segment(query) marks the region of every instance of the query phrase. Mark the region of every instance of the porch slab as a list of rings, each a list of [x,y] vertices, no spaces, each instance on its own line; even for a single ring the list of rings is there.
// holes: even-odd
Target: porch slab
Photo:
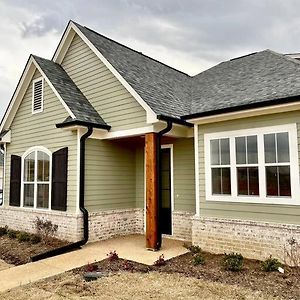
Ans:
[[[183,247],[183,242],[175,240],[164,238],[162,244],[162,249],[154,252],[146,249],[145,236],[141,235],[130,235],[92,243],[89,243],[80,249],[72,252],[49,258],[36,262],[14,267],[1,271],[0,272],[0,293],[18,286],[23,285],[63,273],[68,271],[96,261],[100,261],[107,258],[107,253],[115,250],[118,254],[120,258],[130,260],[149,265],[152,265],[159,255],[164,254],[165,259],[169,259],[186,253],[188,250]]]

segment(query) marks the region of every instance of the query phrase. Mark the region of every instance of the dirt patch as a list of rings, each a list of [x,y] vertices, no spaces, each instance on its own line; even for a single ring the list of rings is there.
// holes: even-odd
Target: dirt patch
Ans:
[[[7,263],[0,259],[0,271],[7,269],[13,266],[13,265]]]
[[[15,300],[28,299],[37,300],[50,299],[54,300],[65,299],[98,299],[113,300],[120,299],[127,300],[138,299],[162,299],[167,300],[171,299],[188,300],[196,299],[215,300],[227,299],[236,300],[268,300],[281,299],[265,295],[261,292],[253,292],[252,290],[235,286],[201,280],[195,278],[182,276],[181,274],[172,274],[160,273],[155,271],[150,273],[128,272],[119,272],[92,282],[84,282],[79,274],[72,272],[68,272],[62,275],[33,284],[26,285],[1,294],[1,299],[6,300]]]
[[[121,259],[111,262],[107,259],[96,264],[98,271],[107,272],[115,274],[120,271],[125,271],[133,273],[146,273],[155,271],[157,272],[171,274],[178,274],[184,277],[192,277],[203,280],[212,282],[216,282],[228,285],[236,285],[243,289],[244,288],[282,299],[300,299],[300,270],[296,268],[284,267],[286,273],[272,272],[264,272],[261,268],[261,261],[245,259],[242,272],[233,272],[224,270],[222,266],[222,261],[223,255],[217,255],[203,252],[206,264],[202,265],[194,266],[192,262],[192,254],[188,253],[166,261],[166,265],[158,267],[145,265]],[[74,274],[82,275],[89,267],[85,267],[73,270]]]
[[[30,262],[30,258],[33,256],[62,246],[68,244],[68,242],[59,240],[54,238],[48,239],[47,243],[41,242],[37,244],[32,244],[29,242],[20,242],[16,239],[12,239],[5,235],[0,237],[0,258],[4,261],[9,264],[18,265],[24,264]]]

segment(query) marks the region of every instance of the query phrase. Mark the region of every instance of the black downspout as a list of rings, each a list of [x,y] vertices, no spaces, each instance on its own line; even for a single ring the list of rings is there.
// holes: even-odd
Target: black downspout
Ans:
[[[162,178],[161,169],[162,169],[161,162],[161,139],[164,134],[168,132],[172,129],[173,124],[171,120],[167,120],[167,127],[160,131],[157,136],[157,166],[158,164],[157,173],[157,177],[158,181],[157,185],[158,191],[158,216],[157,220],[158,224],[157,223],[158,233],[158,241],[157,250],[161,249],[162,239],[161,222],[160,217],[162,206],[162,197],[161,182]]]
[[[79,193],[80,197],[79,202],[79,206],[80,210],[83,214],[83,231],[84,231],[82,243],[81,245],[83,245],[88,241],[89,235],[89,217],[88,212],[85,207],[84,201],[85,197],[85,142],[88,137],[93,133],[93,127],[89,126],[87,131],[80,139],[80,180]]]
[[[80,139],[80,173],[79,196],[79,208],[83,215],[83,239],[74,243],[45,252],[31,257],[31,261],[36,261],[68,252],[78,249],[82,246],[87,243],[89,236],[89,223],[88,225],[89,217],[88,212],[85,207],[84,203],[85,195],[85,144],[86,140],[93,132],[93,127],[88,126],[87,131]]]

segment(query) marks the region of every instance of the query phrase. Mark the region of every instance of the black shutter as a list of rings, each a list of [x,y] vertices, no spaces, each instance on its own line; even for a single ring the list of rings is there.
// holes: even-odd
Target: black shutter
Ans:
[[[68,158],[68,147],[60,149],[52,154],[52,183],[51,204],[51,208],[54,210],[66,211],[67,205],[67,180]]]
[[[9,205],[12,206],[20,206],[21,186],[21,156],[11,155],[11,159],[10,178],[10,190]]]

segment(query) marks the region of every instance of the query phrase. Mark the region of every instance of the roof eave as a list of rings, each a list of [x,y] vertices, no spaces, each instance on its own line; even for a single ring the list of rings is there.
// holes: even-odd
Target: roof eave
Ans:
[[[187,120],[217,115],[241,111],[251,109],[262,108],[270,106],[277,105],[287,104],[293,102],[300,101],[300,95],[295,95],[297,96],[293,96],[287,97],[274,99],[261,102],[249,103],[249,104],[232,107],[228,107],[220,109],[191,114],[182,116],[181,119],[183,120]]]
[[[186,121],[182,119],[179,119],[177,118],[164,115],[158,115],[157,118],[159,120],[166,121],[170,121],[176,124],[183,125],[188,127],[192,127],[194,126],[193,124]]]
[[[73,121],[59,123],[57,124],[56,125],[57,128],[63,128],[75,126],[82,126],[87,127],[91,126],[94,128],[103,129],[109,131],[111,128],[111,126],[102,124],[99,124],[91,122],[84,121],[78,120],[71,120]]]

